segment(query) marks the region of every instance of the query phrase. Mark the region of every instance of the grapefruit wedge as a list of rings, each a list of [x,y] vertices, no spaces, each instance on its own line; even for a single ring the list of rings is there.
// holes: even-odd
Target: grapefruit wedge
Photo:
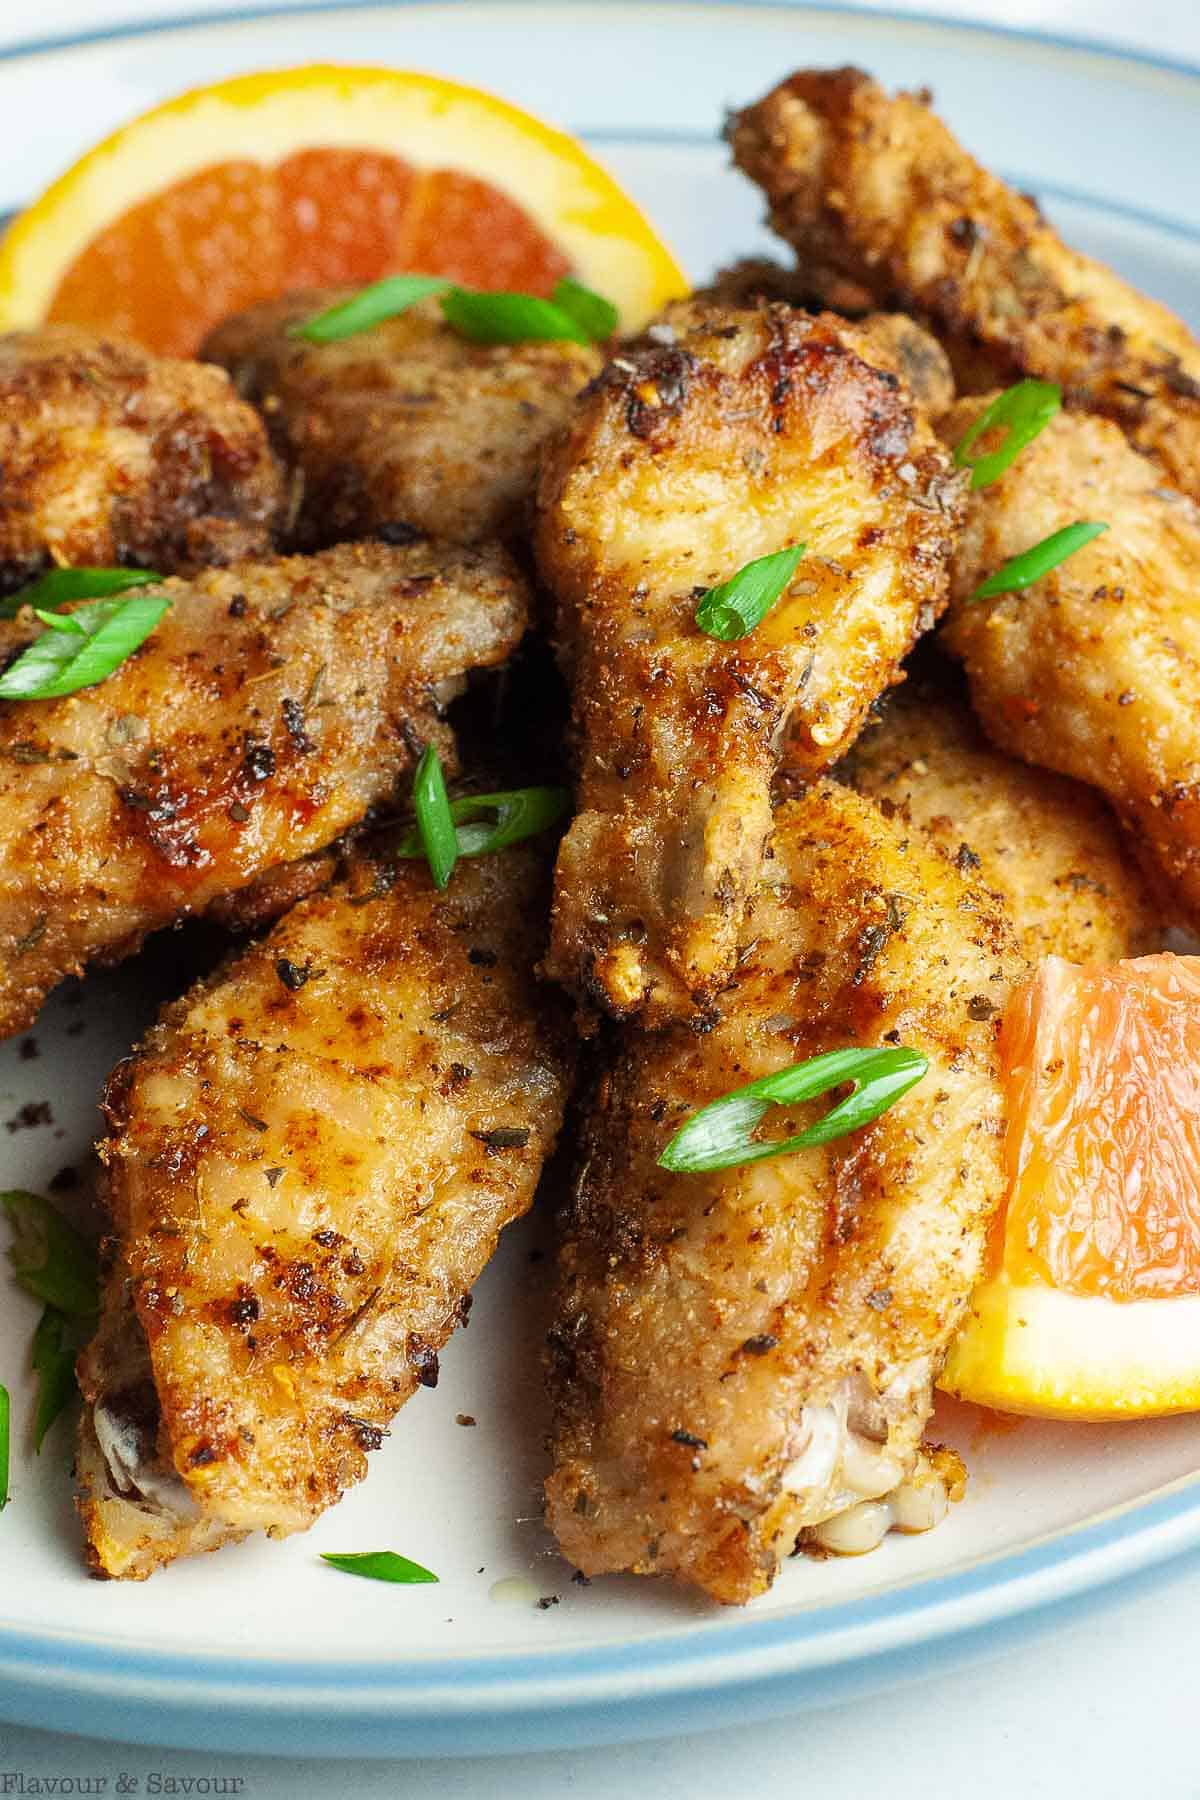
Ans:
[[[973,1296],[968,1322],[952,1346],[940,1385],[955,1396],[1006,1411],[1064,1418],[1116,1420],[1200,1409],[1200,958],[1161,954],[1116,964],[1075,966],[1053,956],[1013,995],[1003,1021],[1000,1049],[1007,1073],[1009,1198],[992,1234],[989,1274]]]
[[[88,152],[19,217],[0,246],[0,329],[53,319],[126,333],[158,353],[193,354],[212,325],[239,309],[295,287],[361,285],[402,269],[448,276],[475,287],[547,294],[566,272],[611,299],[631,330],[688,285],[675,261],[634,203],[576,139],[482,90],[416,72],[367,67],[317,65],[238,77],[185,94],[138,117]]]

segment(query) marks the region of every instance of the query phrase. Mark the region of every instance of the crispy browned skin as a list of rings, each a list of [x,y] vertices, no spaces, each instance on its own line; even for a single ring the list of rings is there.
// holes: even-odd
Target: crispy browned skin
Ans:
[[[539,488],[536,542],[540,572],[557,599],[560,652],[573,685],[580,760],[578,814],[559,854],[549,970],[570,989],[616,1014],[660,1020],[710,1006],[732,973],[770,819],[769,789],[784,732],[791,731],[791,758],[815,773],[851,743],[871,702],[895,677],[901,658],[944,605],[947,558],[961,510],[961,481],[893,373],[875,369],[856,352],[853,328],[778,305],[755,309],[674,309],[674,343],[621,354],[581,400],[572,430],[548,455]],[[735,643],[718,642],[695,625],[696,597],[753,559],[799,542],[808,548],[787,592],[755,631]]]
[[[152,356],[137,346],[71,326],[49,325],[0,336],[0,590],[9,592],[49,563],[80,565],[139,564],[168,574],[269,551],[283,505],[283,482],[260,419],[237,395],[224,372],[190,362]]]
[[[1109,961],[1144,954],[1161,943],[1164,915],[1109,807],[1094,789],[1025,764],[989,746],[968,706],[938,691],[934,683],[916,681],[892,692],[880,722],[864,732],[837,773],[895,817],[922,829],[962,871],[999,897],[1031,964],[1052,953],[1074,962]]]
[[[447,892],[438,895],[423,865],[356,862],[347,880],[297,908],[265,939],[171,1008],[109,1085],[106,1160],[115,1239],[99,1335],[80,1361],[86,1408],[80,1445],[81,1508],[96,1572],[139,1579],[173,1558],[261,1528],[277,1536],[305,1528],[362,1475],[391,1418],[420,1384],[436,1384],[438,1352],[469,1307],[469,1295],[505,1224],[525,1212],[560,1124],[572,1054],[562,1005],[532,977],[546,927],[546,858],[526,848],[459,864]]]
[[[869,313],[841,325],[846,340],[871,366],[900,375],[920,407],[934,418],[947,410],[956,396],[950,359],[937,338],[904,313]],[[781,302],[811,311],[821,310],[799,271],[764,260],[748,259],[721,270],[711,284],[688,299],[670,303],[643,335],[645,340],[663,345],[674,341],[675,320],[678,316],[685,328],[697,305],[747,307],[758,303]]]
[[[954,604],[944,630],[944,641],[966,668],[973,705],[992,741],[1028,762],[1086,781],[1103,792],[1131,830],[1133,840],[1174,886],[1193,922],[1200,920],[1200,612],[1200,511],[1191,501],[1157,485],[1154,469],[1130,449],[1115,424],[1077,414],[1060,414],[1001,478],[972,496],[954,568]],[[1109,530],[1022,593],[984,601],[968,600],[977,585],[1006,560],[1080,517],[1108,523]],[[943,424],[947,443],[957,440],[987,401],[961,401]]]
[[[733,1604],[767,1588],[800,1531],[903,1484],[915,1467],[936,1371],[979,1271],[987,1222],[1004,1188],[995,1040],[999,1005],[1024,964],[992,903],[939,856],[861,797],[824,780],[781,810],[753,919],[754,937],[714,1030],[629,1034],[597,1087],[585,1124],[577,1188],[563,1218],[557,1315],[551,1338],[550,1377],[556,1412],[548,1517],[565,1555],[586,1573],[671,1574]],[[713,1174],[668,1174],[656,1159],[688,1114],[733,1088],[829,1048],[896,1040],[926,1052],[932,1067],[922,1082],[874,1124],[824,1147]],[[770,1135],[789,1136],[827,1109],[828,1100],[772,1119]]]
[[[340,291],[309,291],[261,304],[224,323],[209,339],[202,353],[230,370],[240,391],[262,409],[277,450],[296,480],[293,542],[305,548],[390,527],[410,527],[465,543],[522,529],[543,443],[568,415],[575,394],[600,368],[599,352],[567,341],[491,346],[473,345],[449,327],[435,301],[424,302],[391,321],[338,342],[318,346],[287,335],[287,328],[347,296]]]
[[[827,295],[838,280],[858,284],[871,304],[915,313],[948,334],[963,355],[959,377],[982,358],[994,386],[1022,373],[1060,382],[1070,404],[1118,419],[1139,449],[1156,457],[1174,484],[1200,498],[1200,345],[1179,318],[1094,261],[1066,247],[1030,200],[1016,193],[973,160],[917,93],[891,96],[860,70],[844,69],[799,71],[730,122],[730,137],[738,165],[767,192],[773,226],[792,244],[815,289]]]
[[[526,587],[503,551],[363,543],[314,556],[244,563],[163,585],[173,605],[147,643],[104,682],[62,700],[0,703],[0,1035],[27,1026],[50,988],[92,958],[128,954],[147,932],[196,911],[327,845],[390,793],[427,740],[452,755],[452,740],[439,719],[440,702],[469,668],[502,661],[522,636],[527,617]],[[2,629],[9,643],[29,634],[28,613]]]

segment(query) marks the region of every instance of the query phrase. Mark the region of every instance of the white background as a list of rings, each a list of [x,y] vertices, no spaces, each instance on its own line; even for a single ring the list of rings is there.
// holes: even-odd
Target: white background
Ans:
[[[1200,1793],[1200,1567],[1169,1571],[1150,1588],[1109,1598],[1076,1621],[1040,1634],[1024,1649],[966,1664],[956,1675],[788,1721],[652,1744],[511,1758],[446,1762],[319,1764],[136,1749],[0,1726],[0,1793],[7,1772],[33,1779],[107,1777],[112,1794],[122,1773],[136,1778],[143,1793],[149,1776],[242,1777],[247,1800],[373,1800],[384,1795],[424,1800],[470,1800],[513,1795],[525,1800],[595,1800],[646,1795],[662,1800],[809,1795],[825,1800],[917,1800],[950,1788],[978,1800],[1133,1796],[1135,1800],[1196,1800]],[[890,9],[932,12],[1109,39],[1200,63],[1200,0],[941,0],[889,0]],[[40,0],[38,7],[0,0],[0,44],[49,38],[126,20],[230,11],[248,0]]]

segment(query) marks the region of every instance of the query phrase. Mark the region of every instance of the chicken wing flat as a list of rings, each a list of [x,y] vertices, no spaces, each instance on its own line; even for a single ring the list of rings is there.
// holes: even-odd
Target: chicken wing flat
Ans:
[[[989,746],[968,706],[920,680],[896,689],[886,702],[881,722],[864,732],[837,773],[862,793],[874,797],[885,812],[923,830],[955,865],[999,898],[1031,964],[1054,953],[1073,962],[1110,961],[1141,955],[1160,946],[1166,919],[1108,805],[1094,789],[1025,764]]]
[[[1024,963],[998,911],[947,861],[860,796],[825,780],[781,809],[753,919],[754,937],[713,1030],[629,1034],[597,1086],[585,1124],[577,1186],[562,1223],[558,1300],[548,1363],[557,1416],[547,1491],[550,1521],[565,1555],[588,1575],[619,1570],[675,1576],[730,1604],[764,1591],[801,1531],[817,1528],[830,1547],[866,1549],[894,1521],[913,1530],[934,1523],[945,1493],[918,1461],[934,1378],[980,1269],[987,1223],[1003,1192],[1002,1105],[995,1050],[998,1010]],[[895,1042],[924,1051],[932,1066],[923,1081],[869,1127],[819,1148],[711,1174],[667,1173],[656,1159],[688,1114],[732,1088],[830,1048]],[[826,1108],[820,1103],[785,1114],[779,1135],[794,1134]]]
[[[621,354],[582,398],[571,432],[548,453],[540,484],[535,538],[541,576],[557,598],[560,649],[572,686],[581,766],[577,816],[559,854],[549,970],[565,985],[619,1016],[641,1011],[654,1022],[710,1006],[732,973],[770,822],[770,786],[785,732],[793,759],[815,773],[846,750],[873,699],[894,680],[902,657],[945,605],[947,561],[963,503],[960,479],[895,375],[863,360],[852,327],[777,304],[754,310],[695,308],[671,313],[674,341]],[[698,596],[754,558],[803,542],[807,550],[785,594],[753,632],[733,644],[708,637],[694,622]]]
[[[961,355],[960,375],[971,363],[986,386],[1001,386],[1019,373],[1061,382],[1070,404],[1118,419],[1138,448],[1155,457],[1174,485],[1200,499],[1200,345],[1174,313],[1144,296],[1104,266],[1064,246],[1031,200],[1013,191],[974,161],[933,112],[926,94],[889,94],[860,70],[799,71],[730,122],[729,133],[736,161],[767,193],[772,224],[793,246],[812,284],[832,305],[838,282],[858,285],[866,304],[911,311],[945,333]]]
[[[0,335],[0,591],[10,592],[50,563],[89,565],[135,564],[170,573],[268,552],[283,509],[283,481],[259,417],[238,397],[224,373],[195,363],[150,355],[134,345],[63,324]]]
[[[1200,621],[1195,600],[1200,574],[1200,512],[1191,501],[1157,485],[1153,468],[1129,448],[1118,428],[1107,420],[1060,413],[1000,479],[972,495],[953,573],[954,602],[943,640],[965,666],[974,707],[993,742],[1026,761],[1088,782],[1106,795],[1141,849],[1173,885],[1193,921],[1200,919]],[[1109,529],[1023,592],[984,601],[970,599],[977,585],[1010,558],[1081,516],[1107,525]],[[961,401],[944,422],[947,442],[957,441],[986,401]]]
[[[504,551],[363,543],[312,556],[244,563],[155,587],[173,602],[153,637],[103,682],[62,700],[0,703],[0,1035],[27,1026],[51,987],[93,958],[127,955],[146,933],[259,881],[328,844],[385,798],[427,740],[453,754],[449,732],[439,721],[440,703],[469,668],[502,661],[522,636],[527,617],[527,590]],[[29,633],[26,612],[3,629],[13,643]]]
[[[305,1528],[366,1472],[366,1458],[416,1387],[437,1383],[438,1352],[461,1319],[504,1225],[527,1210],[561,1120],[572,1055],[561,1004],[533,981],[546,918],[546,866],[533,850],[460,863],[445,894],[436,892],[424,866],[358,859],[343,882],[297,907],[264,939],[171,1008],[109,1084],[106,1160],[114,1236],[98,1335],[81,1359],[80,1507],[95,1572],[140,1580],[166,1561],[263,1529],[278,1537]]]
[[[288,329],[346,296],[343,291],[311,291],[258,305],[219,326],[202,353],[230,370],[241,393],[261,407],[277,450],[296,482],[293,542],[304,548],[387,529],[408,527],[465,543],[522,528],[544,441],[568,417],[575,394],[602,366],[598,351],[570,342],[533,342],[495,346],[473,344],[451,329],[432,300],[378,326],[332,344],[316,344],[288,335]]]

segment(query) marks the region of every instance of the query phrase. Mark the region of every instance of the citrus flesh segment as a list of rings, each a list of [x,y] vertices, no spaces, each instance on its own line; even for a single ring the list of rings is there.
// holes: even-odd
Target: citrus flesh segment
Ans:
[[[484,91],[409,71],[315,65],[237,78],[183,95],[136,119],[84,156],[17,220],[0,246],[0,329],[33,324],[47,316],[132,334],[157,351],[192,353],[212,326],[232,311],[295,287],[357,285],[406,268],[444,275],[479,288],[513,288],[545,294],[567,271],[613,300],[632,329],[688,285],[673,258],[633,202],[576,140]]]
[[[1010,999],[1000,1039],[1007,1086],[1009,1198],[992,1234],[988,1277],[973,1297],[968,1322],[952,1347],[940,1384],[959,1397],[1012,1411],[1097,1419],[1141,1416],[1200,1408],[1200,959],[1166,953],[1111,965],[1074,966],[1052,956]]]

